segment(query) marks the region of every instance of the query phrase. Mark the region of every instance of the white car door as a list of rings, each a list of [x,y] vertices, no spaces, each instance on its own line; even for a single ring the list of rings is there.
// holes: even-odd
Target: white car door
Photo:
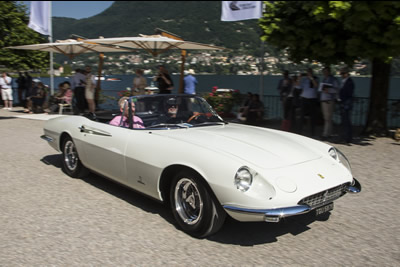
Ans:
[[[127,142],[129,134],[132,130],[125,128],[92,121],[87,121],[80,126],[81,137],[85,154],[86,155],[84,165],[90,169],[105,176],[118,181],[122,183],[126,183],[126,169],[124,157]]]

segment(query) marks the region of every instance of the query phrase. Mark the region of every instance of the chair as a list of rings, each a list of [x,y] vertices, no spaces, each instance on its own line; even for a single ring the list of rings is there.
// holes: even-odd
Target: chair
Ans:
[[[59,103],[58,106],[59,104],[59,114],[61,115],[63,114],[63,110],[67,111],[68,109],[72,114],[72,107],[71,103],[66,103],[68,102],[63,101],[63,103]]]
[[[71,114],[73,112],[73,108],[72,103],[73,95],[72,93],[68,99],[71,101],[68,101],[64,99],[63,99],[61,103],[58,104],[59,108],[59,114],[61,115],[63,114],[63,110],[67,111],[68,109]]]

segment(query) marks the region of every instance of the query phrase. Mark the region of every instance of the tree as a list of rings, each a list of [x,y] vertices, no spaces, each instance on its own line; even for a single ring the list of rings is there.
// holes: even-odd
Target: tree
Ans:
[[[27,27],[29,20],[26,14],[26,10],[25,6],[19,4],[15,1],[0,1],[0,63],[9,69],[19,70],[40,69],[48,68],[49,56],[47,52],[43,52],[22,50],[4,49],[5,47],[32,44],[45,42],[44,38],[38,33]]]
[[[364,133],[380,135],[387,134],[387,101],[392,57],[400,56],[400,2],[390,1],[310,1],[306,2],[300,1],[276,1],[272,2],[265,2],[266,7],[263,16],[258,23],[263,30],[262,39],[281,49],[287,49],[291,60],[298,62],[305,59],[316,60],[327,65],[345,63],[351,67],[355,60],[368,59],[372,64],[372,73],[370,96],[370,105]]]

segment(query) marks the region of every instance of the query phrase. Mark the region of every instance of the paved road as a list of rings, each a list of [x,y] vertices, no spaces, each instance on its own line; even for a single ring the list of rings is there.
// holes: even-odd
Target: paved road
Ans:
[[[239,223],[229,218],[220,232],[210,238],[199,240],[186,235],[175,227],[172,216],[164,206],[141,195],[93,174],[82,180],[69,178],[61,170],[61,157],[40,138],[44,121],[8,117],[8,111],[0,111],[0,208],[0,266],[298,266],[400,266],[400,207],[399,195],[400,191],[399,172],[400,144],[390,139],[364,140],[361,145],[346,146],[338,145],[351,161],[355,176],[359,178],[363,186],[363,192],[358,195],[347,195],[337,201],[329,220],[321,221],[305,216],[277,224],[257,223]]]

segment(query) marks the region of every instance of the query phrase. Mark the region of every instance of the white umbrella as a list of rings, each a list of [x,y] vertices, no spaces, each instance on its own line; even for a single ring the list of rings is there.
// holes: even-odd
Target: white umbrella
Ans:
[[[168,50],[174,49],[185,50],[223,50],[227,48],[225,48],[212,45],[174,39],[160,35],[146,35],[140,34],[140,37],[122,37],[110,38],[88,39],[83,40],[83,42],[94,44],[113,45],[118,46],[122,48],[137,49],[144,50],[150,53],[154,56],[156,56]]]
[[[30,50],[52,52],[59,53],[63,54],[67,56],[71,59],[78,55],[85,53],[91,53],[95,52],[99,53],[112,52],[127,52],[132,51],[126,48],[121,48],[117,46],[111,45],[105,45],[97,43],[79,41],[72,39],[65,40],[58,40],[52,43],[45,43],[26,45],[7,47],[5,48],[13,49]],[[103,58],[101,54],[100,57],[98,76],[101,76],[101,71]],[[98,81],[97,88],[100,88],[100,78]],[[51,94],[53,94],[53,84],[51,87]],[[96,95],[99,93],[96,91]]]
[[[7,47],[5,48],[15,49],[28,50],[43,51],[59,53],[63,54],[67,56],[71,59],[74,57],[83,53],[91,53],[96,52],[100,53],[107,52],[128,52],[131,50],[127,49],[121,48],[117,46],[104,45],[97,43],[79,41],[72,39],[66,40],[58,40],[53,43],[46,43],[26,45]]]

